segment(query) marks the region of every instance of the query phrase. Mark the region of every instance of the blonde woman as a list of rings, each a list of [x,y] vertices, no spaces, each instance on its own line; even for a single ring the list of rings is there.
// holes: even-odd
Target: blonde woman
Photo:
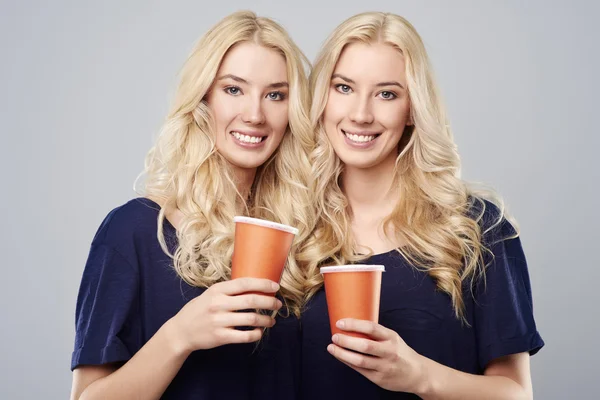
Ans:
[[[312,161],[319,214],[315,231],[309,240],[312,251],[306,290],[308,301],[303,317],[302,396],[307,399],[474,399],[528,399],[532,397],[529,357],[544,345],[534,322],[528,272],[518,233],[505,217],[502,208],[476,194],[458,177],[459,159],[423,43],[411,24],[397,15],[382,13],[364,13],[346,20],[330,35],[315,63],[310,79],[313,98],[311,117],[316,137]],[[353,263],[384,265],[379,324],[349,318],[336,323],[343,331],[365,333],[372,339],[330,334],[325,296],[319,271],[320,266]]]
[[[282,27],[271,20],[241,11],[223,19],[203,36],[184,65],[172,108],[157,142],[146,158],[144,195],[113,210],[102,223],[92,243],[77,302],[76,341],[72,360],[73,378],[72,399],[293,399],[298,385],[299,327],[297,316],[302,297],[301,274],[294,260],[295,246],[282,279],[279,299],[269,295],[278,291],[279,284],[267,280],[251,279],[228,280],[233,243],[233,215],[243,214],[296,226],[304,233],[311,225],[306,177],[301,173],[309,171],[306,147],[309,142],[309,122],[307,114],[308,87],[305,58]],[[282,300],[286,305],[281,311],[290,318],[271,318],[271,312],[282,308]],[[271,310],[266,314],[247,310]],[[235,329],[240,326],[249,326],[255,329]],[[301,233],[295,243],[304,241]]]

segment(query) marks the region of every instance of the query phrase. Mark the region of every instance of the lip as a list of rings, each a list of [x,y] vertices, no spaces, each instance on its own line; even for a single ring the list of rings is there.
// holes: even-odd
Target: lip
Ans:
[[[345,133],[357,135],[362,136],[369,136],[378,135],[382,132],[374,131],[351,131],[342,129],[342,132]]]
[[[234,130],[230,130],[229,133],[236,132],[245,135],[255,137],[267,137],[268,135],[262,132],[258,131],[239,130],[233,129]]]
[[[353,148],[360,149],[368,149],[374,146],[376,141],[381,136],[381,132],[375,132],[365,131],[353,132],[340,129],[340,132],[344,139],[346,144]],[[360,135],[366,136],[377,135],[379,136],[368,142],[364,142],[360,143],[359,142],[355,142],[348,138],[345,133]]]
[[[254,149],[258,148],[263,147],[268,140],[268,135],[258,131],[235,130],[231,130],[228,134],[230,136],[234,143],[243,148],[250,149]],[[250,143],[244,142],[236,138],[233,134],[233,131],[247,136],[256,137],[264,137],[263,141],[256,143]]]

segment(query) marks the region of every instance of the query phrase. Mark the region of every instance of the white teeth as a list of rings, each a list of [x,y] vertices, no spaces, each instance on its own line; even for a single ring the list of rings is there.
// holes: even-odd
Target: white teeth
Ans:
[[[376,135],[360,135],[352,134],[344,132],[346,137],[355,142],[362,143],[369,142],[375,139]]]
[[[253,144],[261,142],[263,138],[261,137],[244,135],[239,133],[239,132],[232,131],[231,133],[234,137],[240,141],[247,143],[253,143]]]

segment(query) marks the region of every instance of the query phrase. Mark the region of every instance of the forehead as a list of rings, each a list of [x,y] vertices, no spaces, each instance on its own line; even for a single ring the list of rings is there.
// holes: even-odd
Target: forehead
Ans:
[[[340,74],[357,82],[368,83],[375,83],[383,81],[398,81],[403,84],[406,84],[405,73],[405,62],[402,53],[397,49],[388,44],[377,43],[369,44],[357,42],[347,45],[342,52],[335,67],[334,72]]]
[[[223,59],[218,72],[218,76],[228,74],[236,75],[253,83],[269,84],[273,82],[287,81],[287,70],[285,57],[278,51],[255,43],[247,42],[242,42],[230,48]]]

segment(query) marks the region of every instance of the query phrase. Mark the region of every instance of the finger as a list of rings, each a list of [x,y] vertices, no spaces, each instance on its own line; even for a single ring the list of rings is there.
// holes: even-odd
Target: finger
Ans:
[[[334,357],[350,366],[368,370],[377,370],[379,363],[380,359],[375,357],[361,354],[345,349],[334,344],[330,344],[327,349]]]
[[[228,295],[236,295],[248,292],[255,292],[274,293],[279,290],[279,286],[277,283],[267,279],[251,278],[239,278],[223,282],[213,285],[214,290],[217,290],[222,293]]]
[[[252,330],[244,331],[237,330],[229,328],[225,328],[217,332],[222,344],[243,343],[248,343],[255,342],[261,339],[263,330],[261,328],[257,328]]]
[[[341,347],[358,352],[378,357],[383,357],[387,354],[386,347],[384,343],[362,338],[353,337],[348,335],[340,334],[335,334],[332,338],[332,342]]]
[[[348,318],[337,321],[336,326],[341,329],[345,331],[349,331],[361,333],[365,334],[371,338],[376,341],[381,341],[391,339],[395,333],[395,332],[384,327],[372,321],[362,320]]]
[[[274,310],[279,310],[282,306],[282,302],[275,297],[256,294],[245,294],[247,295],[227,296],[224,302],[223,309],[229,311],[251,309]]]
[[[263,315],[252,312],[227,312],[215,316],[215,322],[218,326],[227,327],[252,326],[253,327],[272,327],[275,323],[275,319],[267,315]]]

